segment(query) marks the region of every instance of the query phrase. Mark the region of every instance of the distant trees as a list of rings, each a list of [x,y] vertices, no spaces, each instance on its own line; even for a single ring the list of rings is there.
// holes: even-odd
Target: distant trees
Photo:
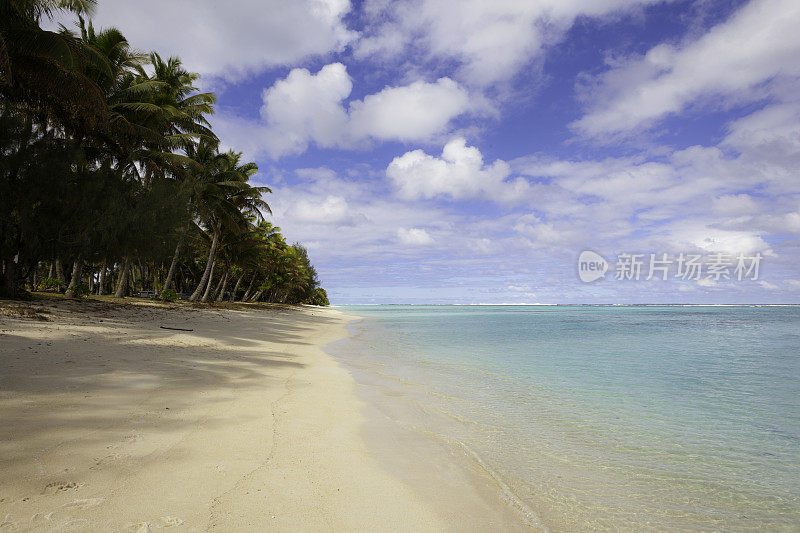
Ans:
[[[0,295],[12,298],[29,289],[60,289],[72,297],[88,291],[122,297],[139,291],[187,293],[192,300],[214,301],[228,300],[328,304],[304,247],[286,244],[278,229],[262,218],[270,209],[261,197],[271,191],[249,181],[258,171],[255,163],[243,161],[241,152],[221,151],[207,119],[214,109],[215,94],[199,92],[194,85],[199,75],[186,71],[178,58],[136,52],[115,27],[98,31],[82,17],[90,14],[95,2],[88,0],[0,0],[0,255]],[[77,14],[79,31],[45,31],[39,21],[61,10]]]

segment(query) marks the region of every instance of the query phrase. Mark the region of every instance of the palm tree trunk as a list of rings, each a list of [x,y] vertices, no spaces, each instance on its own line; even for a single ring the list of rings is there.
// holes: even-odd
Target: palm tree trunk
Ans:
[[[131,296],[136,296],[137,288],[137,284],[136,271],[135,266],[132,260],[129,265],[129,288]]]
[[[184,229],[179,238],[171,264],[165,281],[163,286],[162,291],[169,289],[173,279],[178,261],[181,249],[187,232],[190,227],[191,218],[187,223]]]
[[[75,297],[75,291],[77,287],[80,283],[82,272],[83,255],[81,252],[78,256],[74,262],[72,274],[70,283],[65,294],[69,298]]]
[[[249,296],[250,296],[250,292],[252,288],[257,275],[255,272],[242,298],[241,302],[245,302],[247,301]]]
[[[12,258],[7,258],[2,264],[3,268],[2,272],[3,276],[3,280],[2,287],[0,287],[0,294],[6,297],[14,298],[17,294],[17,274],[16,270],[17,264]]]
[[[239,277],[231,294],[230,301],[233,302],[235,301],[235,297],[238,291],[241,282],[244,276],[243,272]]]
[[[205,270],[203,275],[196,289],[190,297],[189,301],[197,301],[209,281],[209,275],[213,266],[219,238],[221,232],[218,224],[215,229]]]
[[[215,301],[220,303],[223,299],[223,297],[229,281],[229,272],[230,268],[228,268],[223,276],[223,280],[221,284],[221,289],[219,286],[217,289]]]
[[[260,298],[264,291],[262,290],[260,291],[256,291],[252,297],[250,298],[249,302],[255,302]]]
[[[223,284],[226,280],[228,273],[229,267],[227,267],[223,274],[220,278],[214,290],[210,295],[210,299],[215,300],[215,301],[221,289]]]
[[[129,266],[130,259],[126,256],[120,269],[120,275],[114,296],[118,298],[124,297],[127,285],[127,281]]]
[[[205,290],[201,299],[202,302],[207,302],[210,296],[213,283],[214,270],[217,262],[215,258],[211,267],[211,272]]]
[[[56,278],[61,282],[61,288],[63,291],[66,287],[67,282],[63,267],[63,264],[60,258],[56,258],[55,261]]]
[[[104,259],[101,267],[98,284],[99,284],[98,294],[103,295],[107,294],[106,289],[106,277],[107,261],[108,260]]]
[[[141,285],[141,291],[146,291],[146,284],[147,278],[145,269],[142,264],[141,258],[138,258],[138,270],[139,278]]]
[[[131,259],[129,262],[127,270],[126,289],[126,293],[131,296],[135,296],[136,290],[136,275],[134,265],[134,261]]]

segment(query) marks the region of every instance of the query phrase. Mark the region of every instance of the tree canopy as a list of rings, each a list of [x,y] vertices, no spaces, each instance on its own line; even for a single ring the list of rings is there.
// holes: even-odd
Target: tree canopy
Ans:
[[[325,305],[329,303],[304,246],[287,244],[278,228],[264,218],[272,212],[264,197],[271,189],[252,182],[259,168],[235,150],[222,150],[207,118],[214,112],[215,94],[197,90],[198,75],[185,69],[179,58],[137,51],[117,28],[96,29],[90,21],[94,0],[0,0],[0,191],[0,265],[2,269],[1,295],[13,298],[29,290],[61,290],[72,296],[90,292],[120,296],[138,294],[203,301],[261,301]],[[60,11],[75,15],[75,29],[63,27],[57,32],[42,29],[41,20]]]

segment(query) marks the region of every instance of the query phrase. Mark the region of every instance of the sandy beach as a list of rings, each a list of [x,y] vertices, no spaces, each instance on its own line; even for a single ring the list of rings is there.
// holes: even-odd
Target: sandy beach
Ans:
[[[513,523],[503,505],[475,501],[487,495],[468,486],[460,499],[453,480],[442,479],[442,506],[394,475],[375,457],[362,436],[365,420],[352,377],[320,348],[346,335],[347,316],[335,310],[309,307],[211,308],[172,306],[141,301],[122,304],[99,301],[42,300],[29,303],[3,302],[0,318],[0,412],[0,530],[65,530],[146,531],[170,527],[185,530],[236,530],[331,531],[480,529]],[[461,507],[470,507],[474,512],[453,516]],[[476,511],[483,517],[472,522]],[[421,457],[420,471],[427,470]]]

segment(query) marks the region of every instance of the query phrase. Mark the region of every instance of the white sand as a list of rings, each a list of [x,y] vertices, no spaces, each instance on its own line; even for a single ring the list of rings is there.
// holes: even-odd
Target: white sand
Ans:
[[[392,474],[372,455],[361,435],[364,419],[351,376],[320,348],[345,335],[346,316],[331,309],[172,308],[144,303],[121,305],[95,301],[81,302],[37,302],[27,307],[49,320],[18,316],[20,304],[1,303],[0,328],[0,530],[148,531],[168,527],[178,530],[383,531],[436,531],[470,528]],[[194,329],[190,332],[160,329],[161,325]]]

